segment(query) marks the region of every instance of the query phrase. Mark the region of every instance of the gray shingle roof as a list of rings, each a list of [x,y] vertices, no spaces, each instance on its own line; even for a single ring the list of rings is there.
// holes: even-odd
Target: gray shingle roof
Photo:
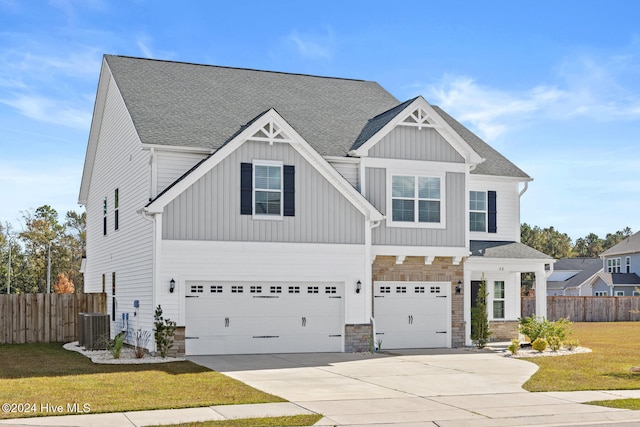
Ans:
[[[499,176],[507,176],[531,179],[529,176],[501,154],[472,132],[452,117],[438,106],[432,106],[450,126],[471,146],[473,150],[486,160],[475,168],[471,173],[473,174]]]
[[[636,233],[625,239],[619,243],[610,248],[601,254],[602,257],[610,256],[614,255],[623,254],[640,253],[640,232],[636,232]]]
[[[609,286],[631,285],[636,286],[640,285],[640,277],[635,273],[606,273],[602,272],[604,273],[599,273],[599,277]]]
[[[105,58],[129,111],[143,144],[175,145],[217,149],[244,125],[264,111],[274,108],[322,155],[345,156],[369,119],[398,105],[399,101],[375,82],[233,68],[106,55]]]
[[[538,259],[547,259],[551,260],[552,258],[545,254],[519,242],[505,241],[480,241],[472,240],[470,243],[471,256],[477,257],[492,258]]]
[[[557,261],[554,265],[554,272],[569,271],[574,271],[578,273],[566,280],[560,281],[547,280],[547,285],[548,289],[564,289],[576,287],[582,284],[599,272],[603,270],[603,264],[601,259],[597,258],[588,258],[581,257],[577,258],[564,258]]]
[[[261,113],[273,108],[313,147],[323,156],[346,156],[351,149],[358,147],[378,131],[414,99],[401,103],[376,82],[185,63],[109,55],[105,55],[105,60],[120,91],[141,141],[150,144],[203,148],[215,151]],[[531,179],[523,171],[438,107],[433,107],[485,161],[471,173]]]

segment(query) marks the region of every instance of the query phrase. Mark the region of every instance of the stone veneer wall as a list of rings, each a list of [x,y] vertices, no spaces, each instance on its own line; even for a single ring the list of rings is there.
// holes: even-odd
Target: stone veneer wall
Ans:
[[[452,287],[450,291],[452,315],[452,347],[463,347],[465,342],[464,299],[463,294],[456,294],[455,289],[458,282],[464,280],[463,261],[458,265],[453,265],[451,257],[436,257],[430,265],[425,265],[423,256],[407,256],[402,264],[396,264],[396,256],[377,256],[372,266],[372,281],[427,281],[450,282]]]
[[[345,352],[349,353],[358,352],[369,352],[370,348],[369,341],[372,336],[372,324],[347,324],[345,327]]]
[[[169,350],[167,355],[170,357],[185,357],[185,326],[178,326],[176,329],[173,342],[173,346]]]
[[[490,331],[493,333],[490,337],[490,341],[494,342],[503,341],[509,341],[514,338],[518,338],[519,330],[519,321],[489,321],[490,327]]]

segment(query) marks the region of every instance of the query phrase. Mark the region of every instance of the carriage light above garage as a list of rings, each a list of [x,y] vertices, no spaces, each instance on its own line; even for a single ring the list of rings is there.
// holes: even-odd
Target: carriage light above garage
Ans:
[[[360,280],[358,280],[356,284],[356,293],[360,293],[361,287],[362,285]]]
[[[459,280],[455,289],[455,293],[457,294],[461,294],[462,290],[462,282]]]
[[[169,289],[170,293],[173,293],[175,288],[175,280],[172,278],[170,281],[170,287]]]

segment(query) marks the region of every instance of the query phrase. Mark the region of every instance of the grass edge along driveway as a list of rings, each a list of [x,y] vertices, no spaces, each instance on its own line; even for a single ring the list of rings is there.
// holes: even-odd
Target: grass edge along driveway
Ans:
[[[0,419],[35,416],[67,415],[79,413],[102,413],[162,409],[198,407],[218,405],[278,402],[286,401],[281,398],[262,392],[236,380],[188,361],[156,364],[128,365],[113,365],[95,364],[81,354],[63,349],[61,343],[48,344],[0,345],[0,380],[2,384],[0,391],[0,404],[14,404],[15,412],[5,412],[6,405],[0,413]]]

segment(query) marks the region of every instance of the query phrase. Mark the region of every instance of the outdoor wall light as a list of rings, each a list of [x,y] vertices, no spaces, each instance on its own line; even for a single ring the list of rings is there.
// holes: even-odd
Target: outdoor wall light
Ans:
[[[173,293],[175,288],[175,280],[172,278],[170,281],[170,287],[169,289],[170,293]]]
[[[455,293],[457,294],[461,294],[462,288],[462,282],[459,280],[455,289]]]
[[[362,285],[360,280],[358,280],[356,284],[356,293],[360,293],[361,287]]]

